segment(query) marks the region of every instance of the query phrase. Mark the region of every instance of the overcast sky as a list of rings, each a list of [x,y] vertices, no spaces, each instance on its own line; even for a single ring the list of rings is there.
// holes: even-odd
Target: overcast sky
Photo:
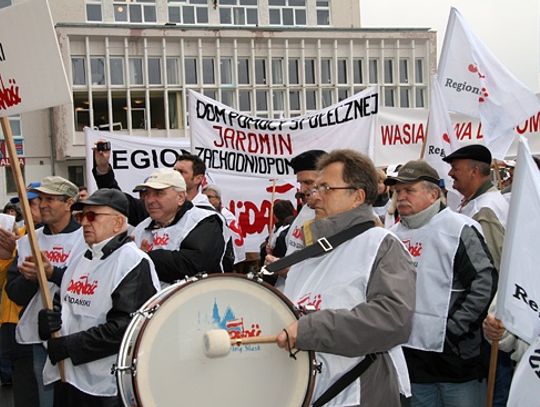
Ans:
[[[361,5],[361,22],[363,27],[417,27],[430,28],[437,31],[437,48],[440,55],[450,8],[452,6],[456,7],[473,28],[476,34],[511,72],[535,93],[540,92],[540,0],[455,0],[451,1],[443,0],[359,0]]]

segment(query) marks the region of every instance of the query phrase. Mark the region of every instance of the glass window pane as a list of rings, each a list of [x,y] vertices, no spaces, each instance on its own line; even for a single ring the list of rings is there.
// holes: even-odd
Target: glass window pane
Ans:
[[[161,76],[161,59],[159,58],[148,58],[148,68],[149,80],[149,84],[154,85],[160,84],[162,83]]]
[[[219,11],[220,15],[220,23],[223,24],[232,24],[232,10],[228,8],[221,7]]]
[[[178,23],[182,22],[181,21],[180,7],[169,7],[169,22]]]
[[[290,109],[291,111],[300,110],[300,92],[298,91],[290,91],[289,94]]]
[[[221,84],[231,84],[233,83],[232,74],[232,60],[229,58],[221,58]]]
[[[349,95],[348,89],[339,89],[338,92],[338,102],[346,99],[350,96]]]
[[[271,6],[282,6],[286,5],[286,0],[268,0],[268,4]]]
[[[267,111],[268,109],[267,95],[267,91],[261,90],[257,90],[256,93],[256,110],[259,111]]]
[[[300,6],[305,7],[305,0],[289,0],[289,5],[292,6]]]
[[[362,61],[361,59],[357,59],[353,61],[354,77],[354,83],[363,83]]]
[[[329,84],[332,82],[331,77],[331,59],[327,58],[323,58],[322,60],[321,58],[321,83],[325,84]]]
[[[305,83],[308,84],[315,84],[315,59],[305,59]]]
[[[277,25],[281,24],[281,14],[280,10],[274,9],[270,9],[269,14],[270,24]]]
[[[274,91],[273,94],[273,109],[276,111],[283,111],[285,107],[284,102],[284,92],[279,90],[280,91]]]
[[[347,77],[347,60],[343,59],[341,59],[337,61],[338,69],[338,83],[345,84],[346,84],[348,80]]]
[[[139,5],[133,5],[133,4],[129,6],[130,22],[142,22],[142,13],[141,6]]]
[[[400,88],[400,107],[405,107],[403,108],[410,107],[409,92],[409,88]]]
[[[399,74],[400,78],[400,83],[408,83],[409,81],[409,75],[408,68],[409,64],[408,63],[408,59],[400,59],[400,64],[399,68],[400,68]]]
[[[86,74],[85,59],[81,57],[82,58],[72,58],[72,74],[73,78],[72,79],[73,85],[86,85]]]
[[[282,9],[283,19],[283,25],[290,25],[288,26],[294,25],[294,14],[293,9],[287,8],[286,9]]]
[[[186,58],[184,62],[185,70],[185,83],[188,84],[197,84],[197,62],[195,58]]]
[[[258,23],[258,18],[257,9],[248,9],[246,10],[247,16],[246,14],[247,20],[247,24],[253,25],[257,25]]]
[[[304,10],[297,10],[299,9],[295,10],[295,24],[298,25],[306,25],[306,11]]]
[[[143,83],[143,76],[142,59],[140,58],[130,58],[129,60],[130,78],[130,83],[134,85],[142,85]]]
[[[99,4],[86,4],[87,21],[102,21],[102,14],[101,5]]]
[[[214,62],[213,58],[204,58],[203,61],[203,83],[206,84],[214,84],[215,82],[214,66]]]
[[[234,108],[234,91],[230,90],[222,90],[221,95],[221,102],[226,105],[230,107]]]
[[[249,84],[250,82],[249,67],[249,60],[246,58],[240,58],[242,59],[238,59],[238,83],[241,84]]]
[[[385,59],[384,62],[384,82],[387,83],[393,83],[393,60],[391,59]]]
[[[88,99],[88,95],[85,93],[74,93],[73,98],[75,126],[75,131],[83,131],[84,127],[90,126],[89,104]]]
[[[212,99],[216,100],[217,91],[214,89],[204,89],[203,92],[204,95]]]
[[[144,6],[144,21],[147,22],[156,22],[156,13],[155,6]]]
[[[272,58],[272,76],[273,84],[283,84],[283,60],[278,58],[274,58],[273,60]]]
[[[203,7],[197,7],[196,9],[197,23],[208,23],[209,19],[208,18],[208,12],[207,8]]]
[[[175,58],[167,58],[167,80],[168,84],[179,84],[178,75],[178,60]]]
[[[369,62],[369,83],[374,84],[378,83],[378,60],[376,59],[370,59]]]
[[[168,92],[169,116],[169,129],[180,129],[180,122],[181,112],[180,108],[181,100],[181,96],[180,92]]]
[[[91,58],[91,72],[92,84],[95,85],[104,85],[105,83],[105,75],[104,62],[104,58]]]
[[[292,84],[299,84],[299,74],[298,70],[299,66],[299,60],[297,59],[289,59],[289,67],[288,65],[289,71],[289,83]]]
[[[126,22],[128,21],[127,6],[126,4],[115,4],[114,7],[114,13],[115,21],[118,22]]]
[[[256,59],[255,62],[255,79],[256,79],[255,83],[258,84],[266,84],[266,60],[264,59]]]
[[[155,92],[150,92],[150,128],[155,129],[166,129],[165,114],[164,95],[162,91],[158,92],[154,91]]]
[[[195,22],[195,14],[194,7],[190,6],[183,6],[183,23],[186,24],[194,24]]]
[[[239,94],[239,110],[244,111],[251,111],[251,95],[250,91],[240,91]]]
[[[127,98],[125,92],[113,92],[112,95],[113,127],[114,130],[122,130],[128,128],[127,121]]]
[[[124,83],[124,74],[123,59],[121,58],[111,58],[110,61],[110,67],[111,85],[123,85]]]
[[[385,101],[384,105],[388,107],[392,107],[395,106],[395,102],[394,97],[395,91],[393,88],[385,87],[384,90],[384,101]]]
[[[329,17],[329,11],[327,10],[317,10],[317,25],[328,25],[330,24]]]
[[[306,93],[306,110],[316,110],[316,91],[314,90],[307,90]]]
[[[328,89],[323,89],[322,92],[322,108],[325,108],[331,106],[333,103],[333,94],[332,90]]]
[[[236,1],[238,0],[220,0],[222,1],[217,0],[219,1],[219,5],[236,5]]]
[[[234,9],[234,24],[239,25],[245,25],[245,15],[244,8],[236,7]]]
[[[417,108],[421,108],[425,107],[425,89],[423,88],[416,88],[415,94],[416,98],[416,106]]]
[[[419,58],[417,59],[416,60],[416,70],[415,77],[416,83],[422,83],[424,82],[423,77],[424,77],[423,72],[423,59]]]
[[[240,5],[252,5],[257,6],[257,0],[240,0]]]

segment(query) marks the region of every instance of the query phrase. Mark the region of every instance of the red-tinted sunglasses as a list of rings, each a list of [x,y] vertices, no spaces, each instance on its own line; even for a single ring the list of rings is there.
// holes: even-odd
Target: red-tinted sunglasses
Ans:
[[[81,224],[85,217],[89,222],[94,222],[96,218],[99,215],[110,216],[114,216],[117,214],[109,213],[101,213],[92,211],[89,211],[85,212],[79,212],[74,215],[77,222]]]

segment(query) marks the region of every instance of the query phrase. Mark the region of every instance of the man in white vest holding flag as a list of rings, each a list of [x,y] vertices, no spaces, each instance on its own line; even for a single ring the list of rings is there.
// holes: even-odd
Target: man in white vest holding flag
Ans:
[[[415,273],[411,257],[398,239],[386,229],[374,227],[372,203],[376,200],[378,187],[377,174],[373,164],[369,158],[353,150],[336,150],[319,159],[317,166],[320,174],[311,190],[314,208],[319,218],[308,225],[314,241],[319,241],[326,248],[324,254],[311,257],[291,266],[285,284],[284,293],[296,304],[308,304],[316,311],[303,316],[278,335],[278,346],[317,351],[317,360],[322,364],[315,391],[313,406],[375,406],[400,407],[400,391],[409,394],[409,384],[404,357],[398,345],[405,342],[410,334],[415,298]],[[324,242],[334,241],[335,235],[356,231],[342,243],[332,249]],[[341,380],[345,375],[351,378]]]
[[[60,304],[60,309],[39,311],[39,333],[41,338],[47,341],[48,360],[43,373],[45,383],[55,383],[55,406],[101,406],[106,407],[121,406],[115,378],[111,373],[111,368],[116,359],[122,338],[134,312],[159,289],[159,282],[153,264],[148,255],[139,249],[127,234],[128,200],[121,191],[110,189],[99,189],[86,200],[74,205],[74,209],[83,209],[76,216],[82,226],[87,250],[77,256],[67,268],[63,277],[59,295],[55,302]],[[65,382],[60,382],[59,369],[53,365],[64,360]],[[51,333],[59,330],[59,337],[51,338]],[[46,268],[52,266],[47,261]]]
[[[452,211],[443,204],[439,173],[424,160],[415,160],[404,164],[395,177],[388,177],[385,183],[393,187],[397,197],[397,208],[401,221],[391,229],[403,242],[413,257],[417,272],[416,306],[412,332],[404,350],[412,385],[411,406],[475,407],[483,405],[485,386],[481,381],[485,374],[481,362],[481,325],[497,286],[497,274],[480,232],[480,225],[470,218]]]

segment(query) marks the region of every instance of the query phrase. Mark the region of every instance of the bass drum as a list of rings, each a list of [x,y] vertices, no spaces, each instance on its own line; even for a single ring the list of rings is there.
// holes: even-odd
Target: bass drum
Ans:
[[[232,347],[228,355],[217,358],[208,358],[204,353],[203,336],[210,329],[226,329],[231,338],[278,334],[282,329],[298,319],[298,314],[288,299],[280,292],[265,283],[256,282],[252,279],[240,274],[214,274],[203,278],[177,283],[160,292],[150,299],[133,318],[124,336],[117,361],[116,374],[119,391],[125,406],[154,407],[182,406],[197,407],[231,406],[240,407],[293,407],[308,406],[312,395],[315,377],[313,352],[298,352],[294,360],[287,352],[273,344],[241,345]]]

